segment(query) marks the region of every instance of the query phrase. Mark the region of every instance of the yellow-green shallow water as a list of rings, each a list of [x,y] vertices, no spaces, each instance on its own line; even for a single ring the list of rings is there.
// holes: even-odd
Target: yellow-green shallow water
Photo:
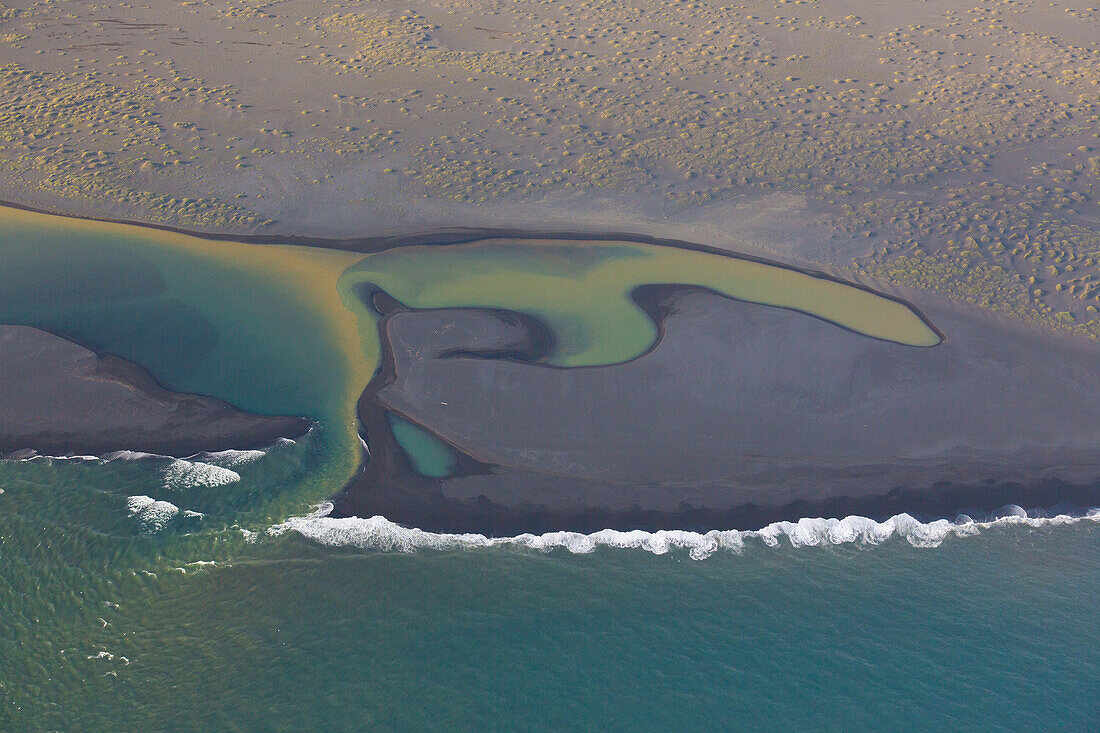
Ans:
[[[940,342],[939,336],[907,305],[841,282],[759,262],[666,246],[623,241],[514,240],[487,240],[463,245],[402,247],[367,257],[346,272],[340,283],[370,282],[405,304],[414,308],[490,307],[530,314],[547,324],[556,338],[556,349],[548,361],[561,366],[596,366],[631,360],[651,347],[657,334],[655,325],[629,297],[634,288],[650,284],[678,284],[705,287],[732,298],[799,310],[869,336],[914,346],[931,346]]]

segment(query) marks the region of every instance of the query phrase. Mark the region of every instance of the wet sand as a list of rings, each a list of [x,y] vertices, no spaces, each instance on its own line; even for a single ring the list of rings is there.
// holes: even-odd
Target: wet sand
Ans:
[[[0,455],[31,450],[48,455],[101,454],[118,450],[133,450],[183,457],[200,452],[264,446],[279,438],[295,438],[307,432],[311,423],[303,418],[262,416],[243,412],[222,401],[199,395],[164,390],[144,369],[114,355],[99,353],[51,333],[28,327],[0,325]]]

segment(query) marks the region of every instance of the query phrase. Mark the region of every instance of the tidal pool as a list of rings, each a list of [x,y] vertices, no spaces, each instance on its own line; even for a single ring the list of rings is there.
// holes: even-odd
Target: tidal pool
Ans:
[[[457,464],[453,451],[428,431],[388,411],[386,417],[396,442],[409,459],[414,470],[425,476],[439,478],[453,474]]]

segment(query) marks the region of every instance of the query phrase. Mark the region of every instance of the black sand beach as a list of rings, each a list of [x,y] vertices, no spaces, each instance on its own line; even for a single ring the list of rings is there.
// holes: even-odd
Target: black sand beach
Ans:
[[[605,528],[752,528],[807,516],[985,513],[1013,503],[1025,506],[1090,505],[1100,499],[1100,390],[1096,344],[1042,333],[964,306],[930,303],[924,311],[947,338],[938,347],[917,348],[871,339],[798,312],[730,300],[696,288],[648,286],[634,298],[660,325],[660,340],[651,352],[625,365],[564,370],[536,363],[548,348],[546,332],[528,318],[486,310],[410,311],[383,295],[364,293],[388,315],[381,321],[386,362],[359,404],[372,455],[364,473],[336,503],[337,514],[385,517],[424,529],[495,534]],[[460,470],[438,480],[416,474],[385,426],[387,410],[435,434],[455,451]]]

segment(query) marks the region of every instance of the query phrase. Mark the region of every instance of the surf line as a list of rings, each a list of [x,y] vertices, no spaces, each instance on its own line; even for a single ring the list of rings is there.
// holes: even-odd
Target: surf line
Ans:
[[[723,549],[739,555],[753,539],[770,548],[779,548],[784,537],[792,548],[852,544],[875,546],[897,537],[921,549],[938,547],[951,537],[968,538],[997,527],[1047,528],[1091,522],[1100,524],[1100,506],[1084,510],[1052,513],[1037,509],[1030,512],[1011,504],[978,520],[963,514],[952,520],[944,518],[923,522],[904,512],[880,521],[856,515],[839,518],[809,518],[771,523],[757,530],[711,530],[703,533],[686,530],[624,530],[605,529],[590,533],[559,531],[494,538],[478,533],[438,533],[402,526],[379,515],[369,518],[329,516],[334,508],[331,502],[322,502],[313,513],[271,526],[266,532],[273,538],[292,531],[322,545],[347,547],[382,552],[448,551],[511,547],[547,552],[560,548],[575,554],[589,554],[601,547],[617,549],[639,549],[659,556],[674,550],[686,550],[693,560],[703,560]]]

